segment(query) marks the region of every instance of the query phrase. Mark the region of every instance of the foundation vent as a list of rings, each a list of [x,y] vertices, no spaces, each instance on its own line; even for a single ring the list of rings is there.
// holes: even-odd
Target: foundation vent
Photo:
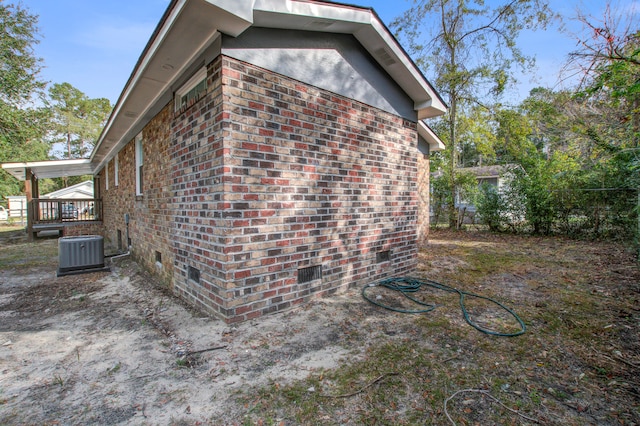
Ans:
[[[386,262],[390,261],[391,257],[390,250],[385,250],[387,251],[381,251],[376,253],[376,262],[379,263]]]
[[[200,283],[200,270],[189,265],[188,270],[188,276],[190,280],[198,284]]]
[[[298,269],[298,284],[309,282],[318,279],[322,279],[322,265],[317,265],[315,266],[307,267]]]

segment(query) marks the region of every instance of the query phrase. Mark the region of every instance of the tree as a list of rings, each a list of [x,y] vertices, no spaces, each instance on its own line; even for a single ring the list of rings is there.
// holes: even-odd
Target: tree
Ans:
[[[579,38],[579,49],[571,54],[569,64],[583,73],[579,96],[596,105],[605,105],[600,110],[600,120],[595,120],[595,124],[587,127],[586,135],[590,139],[593,153],[597,155],[593,169],[600,180],[623,190],[637,189],[638,193],[635,211],[636,217],[640,218],[640,116],[640,32],[637,21],[625,11],[614,11],[608,3],[603,18],[599,20],[581,13],[577,17],[586,30]],[[609,197],[608,203],[629,208],[629,193],[621,192],[617,201]],[[636,238],[640,248],[640,219],[637,220]]]
[[[37,26],[37,17],[19,6],[0,3],[0,162],[38,160],[47,159],[48,145],[42,139],[47,117],[47,110],[33,107],[34,100],[42,97],[45,83],[39,79],[40,64],[41,60],[34,55],[33,46],[38,43]],[[0,171],[0,194],[8,195],[20,193],[20,184],[4,171]]]
[[[63,143],[66,152],[62,155],[68,158],[84,158],[92,150],[111,111],[112,107],[108,99],[104,98],[91,99],[78,89],[67,83],[53,85],[49,90],[49,94],[52,101],[52,108],[53,122],[51,138],[53,143]]]
[[[431,69],[435,76],[434,84],[446,98],[450,107],[445,117],[447,132],[443,138],[447,145],[445,166],[451,193],[456,193],[456,170],[460,136],[467,129],[461,128],[462,118],[466,116],[471,107],[481,105],[488,108],[487,99],[497,99],[512,81],[510,70],[513,65],[527,69],[533,63],[531,59],[523,55],[516,45],[517,36],[523,29],[544,28],[554,16],[544,0],[513,0],[494,8],[487,6],[483,0],[414,0],[412,7],[392,23],[399,36],[405,39],[410,52],[416,59],[416,63],[424,69]],[[455,204],[451,201],[448,207],[450,228],[457,225]],[[435,33],[423,34],[426,28],[433,28]]]

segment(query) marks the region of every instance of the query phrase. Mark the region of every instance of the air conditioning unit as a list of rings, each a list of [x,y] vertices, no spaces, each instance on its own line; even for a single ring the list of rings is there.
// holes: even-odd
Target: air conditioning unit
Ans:
[[[96,235],[85,235],[59,238],[59,263],[58,276],[86,272],[93,272],[99,270],[109,270],[109,268],[105,268],[104,255],[104,237]]]

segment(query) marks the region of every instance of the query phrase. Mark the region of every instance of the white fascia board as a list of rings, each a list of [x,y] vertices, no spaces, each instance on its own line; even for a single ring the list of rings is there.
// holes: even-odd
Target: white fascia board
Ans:
[[[86,174],[94,174],[90,159],[72,159],[70,160],[61,160],[39,161],[28,162],[6,163],[2,164],[2,168],[12,175],[17,179],[22,181],[26,180],[26,169],[31,169],[34,174],[39,178],[49,178],[69,176],[76,176]]]
[[[253,24],[253,11],[255,7],[256,0],[205,0],[206,2],[239,18],[250,24]],[[240,28],[240,33],[233,35],[236,36],[245,30]]]
[[[376,58],[376,51],[381,48],[397,62],[387,66],[378,59],[381,65],[414,102],[419,119],[442,115],[446,108],[431,86],[381,22],[371,10],[354,6],[308,1],[286,0],[177,0],[167,13],[139,61],[115,106],[91,155],[91,161],[96,163],[93,170],[99,170],[120,149],[124,137],[140,124],[146,113],[166,90],[179,78],[190,63],[220,32],[236,37],[253,25],[297,29],[312,29],[315,24],[319,31],[346,33],[354,35],[372,56]],[[201,34],[197,41],[183,46],[190,51],[185,53],[181,62],[173,64],[172,71],[166,73],[162,79],[150,77],[154,75],[150,67],[158,65],[157,57],[161,56],[167,47],[180,42],[180,35],[185,32],[187,23],[180,16],[195,14],[201,17],[199,25],[205,25],[208,20],[210,26],[206,34]]]
[[[422,121],[420,120],[418,123],[418,134],[429,144],[429,148],[430,152],[445,150],[445,145],[442,141],[433,131],[433,130]]]
[[[319,3],[290,0],[255,0],[254,24],[260,26],[314,30],[312,25],[306,26],[310,19],[317,19],[318,22],[325,21],[333,24],[326,27],[320,27],[318,31],[350,33],[361,43],[414,102],[414,108],[417,112],[418,119],[430,118],[442,115],[446,112],[446,106],[422,74],[383,24],[371,10],[358,7],[339,4]],[[386,64],[378,58],[380,49],[393,60],[393,64]]]
[[[190,0],[179,0],[173,6],[150,42],[123,91],[91,155],[91,160],[96,162],[96,169],[102,168],[111,157],[121,148],[122,140],[144,118],[147,111],[152,108],[163,94],[206,49],[222,32],[234,36],[239,35],[252,25],[254,0],[206,0],[202,2]],[[161,80],[154,78],[152,67],[159,65],[157,58],[166,54],[179,42],[185,57],[180,62],[173,63],[171,68]],[[201,32],[198,40],[190,39],[190,43],[181,43],[179,39],[188,29],[188,24],[183,17],[195,14],[201,18],[200,26],[209,23],[208,31]],[[126,116],[129,110],[136,111],[135,119]],[[98,151],[100,156],[96,158]]]
[[[323,3],[304,2],[293,0],[255,0],[254,11],[280,14],[286,17],[310,17],[335,21],[349,22],[359,24],[370,24],[370,12],[361,8],[335,4]],[[258,20],[256,15],[256,24],[259,24]]]

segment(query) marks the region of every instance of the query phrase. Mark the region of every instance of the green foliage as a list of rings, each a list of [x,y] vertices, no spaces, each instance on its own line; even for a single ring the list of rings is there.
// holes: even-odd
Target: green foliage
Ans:
[[[572,162],[557,152],[549,160],[540,155],[537,160],[530,158],[523,162],[527,167],[513,169],[510,173],[512,179],[508,180],[503,191],[499,192],[493,187],[483,187],[476,205],[477,212],[482,222],[495,231],[511,230],[518,232],[528,232],[547,235],[554,233],[560,233],[574,237],[605,238],[627,238],[633,235],[636,216],[634,209],[637,198],[637,189],[614,186],[623,183],[625,172],[608,165],[599,170],[572,169]],[[614,185],[609,187],[601,185]]]
[[[462,226],[466,212],[466,205],[475,203],[478,193],[477,179],[473,174],[457,171],[454,176],[454,182],[453,186],[448,175],[443,174],[432,179],[431,186],[431,201],[434,214],[433,223],[436,225],[442,220],[446,219],[451,222],[450,212],[448,209],[449,205],[454,204],[453,219],[457,230]],[[450,191],[452,187],[458,188],[455,194]]]
[[[516,196],[525,206],[525,219],[531,227],[534,234],[540,234],[549,235],[552,231],[552,227],[556,216],[554,208],[554,197],[553,192],[549,190],[553,187],[553,172],[551,164],[541,160],[530,166],[526,171],[522,169],[514,170],[515,177],[511,183],[511,190]]]
[[[507,221],[506,203],[503,196],[498,191],[495,185],[483,184],[480,188],[479,196],[476,205],[476,212],[481,222],[489,227],[490,230],[495,232],[503,230]]]
[[[446,135],[445,172],[448,176],[449,192],[454,195],[459,192],[455,173],[460,157],[465,155],[464,144],[465,135],[473,132],[474,128],[465,118],[473,107],[480,106],[486,107],[487,100],[499,98],[514,80],[510,73],[512,65],[527,69],[533,64],[532,59],[525,56],[516,45],[515,41],[522,30],[546,26],[554,16],[544,1],[532,0],[509,2],[492,7],[481,0],[434,0],[422,1],[414,0],[412,7],[393,21],[392,25],[420,66],[435,73],[434,83],[449,104],[449,109],[443,119]],[[449,197],[447,207],[450,228],[457,227],[454,197]],[[431,33],[424,33],[426,28],[433,29]]]
[[[48,145],[41,140],[49,113],[44,109],[39,109],[31,106],[34,100],[42,97],[42,91],[45,85],[38,77],[40,69],[40,59],[34,56],[33,47],[38,42],[36,25],[38,18],[19,6],[0,3],[0,162],[39,160],[47,159]],[[0,169],[0,195],[14,195],[20,193],[20,183]]]
[[[67,83],[55,84],[49,91],[54,106],[50,107],[44,91],[46,84],[38,78],[41,60],[34,55],[33,46],[39,42],[37,31],[37,17],[18,5],[0,3],[0,162],[17,162],[47,160],[52,143],[63,142],[67,145],[67,158],[84,157],[91,151],[111,110],[111,105],[107,99],[91,99]],[[3,170],[0,170],[0,196],[15,195],[22,192],[22,183],[16,180]],[[41,192],[58,189],[62,186],[63,182],[42,182]],[[46,105],[36,108],[36,104]],[[44,137],[49,130],[49,138]]]
[[[44,84],[35,77],[40,71],[40,59],[33,55],[33,45],[38,43],[37,32],[37,17],[31,14],[20,6],[0,4],[0,64],[0,102],[14,106],[23,105],[30,100],[33,94],[44,88]]]
[[[541,234],[560,233],[575,237],[588,237],[592,238],[634,236],[637,226],[637,190],[640,185],[638,170],[640,155],[637,139],[638,119],[633,98],[621,99],[622,90],[621,79],[616,79],[617,91],[606,89],[604,85],[577,93],[565,91],[557,92],[541,88],[533,90],[517,109],[498,109],[491,115],[485,115],[487,122],[484,126],[493,129],[493,157],[498,161],[514,163],[521,166],[514,175],[514,180],[502,194],[484,193],[480,203],[480,215],[491,228],[532,232]]]
[[[451,192],[450,185],[445,176],[439,176],[431,180],[431,204],[434,214],[432,224],[437,225],[441,219],[445,217],[445,208],[450,204],[453,197]]]
[[[52,111],[53,115],[51,137],[52,142],[62,144],[65,148],[65,153],[57,153],[57,157],[72,158],[84,158],[91,152],[111,111],[112,107],[108,99],[102,98],[93,99],[89,98],[82,92],[68,83],[53,84],[49,91],[52,102]]]

